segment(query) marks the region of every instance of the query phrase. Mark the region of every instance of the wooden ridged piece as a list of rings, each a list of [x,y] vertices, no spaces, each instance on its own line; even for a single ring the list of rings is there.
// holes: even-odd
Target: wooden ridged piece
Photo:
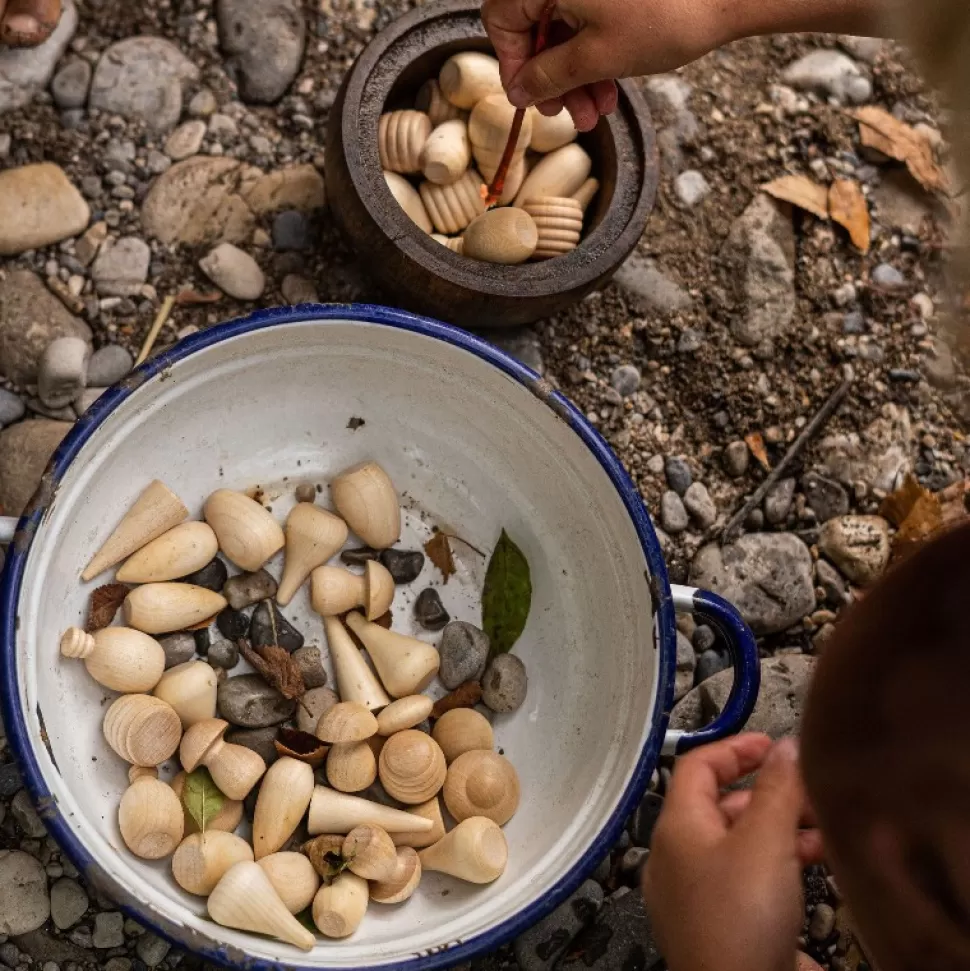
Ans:
[[[468,124],[468,134],[478,169],[487,182],[491,182],[508,143],[515,110],[503,93],[491,95],[479,101],[472,110]],[[532,115],[527,113],[523,121],[512,159],[513,164],[522,159],[532,137]]]
[[[480,191],[483,182],[481,176],[474,168],[470,168],[458,179],[450,185],[442,186],[429,182],[423,182],[420,187],[420,195],[426,210],[436,230],[441,233],[451,235],[459,233],[475,218],[485,211],[485,203]]]
[[[83,659],[88,672],[95,681],[111,690],[127,693],[151,692],[164,673],[165,655],[161,645],[147,634],[132,628],[120,627],[108,627],[89,635],[78,628],[69,628],[62,637],[59,648],[63,657]]]
[[[538,230],[531,216],[521,208],[505,207],[490,210],[479,216],[468,226],[463,235],[463,255],[469,258],[498,264],[515,265],[523,263],[535,253],[538,240]]]
[[[434,797],[443,786],[447,773],[445,758],[440,748],[428,734],[415,730],[406,730],[391,737],[383,747],[379,763],[379,772],[381,783],[388,794],[402,803],[414,805],[424,803]]]
[[[142,583],[161,582],[185,577],[207,565],[217,555],[218,543],[215,534],[208,524],[200,522],[184,522],[167,531],[130,556],[118,570],[115,577],[119,583]]]
[[[576,248],[581,239],[583,226],[583,209],[578,201],[569,197],[544,197],[526,200],[521,208],[532,217],[538,232],[538,239],[533,259],[546,259],[564,255]]]
[[[415,108],[427,114],[433,126],[438,126],[448,121],[463,118],[465,113],[446,99],[441,91],[439,83],[435,77],[423,83],[418,91],[415,102]]]
[[[122,759],[137,766],[154,767],[169,759],[179,746],[182,735],[181,721],[173,708],[165,702],[145,694],[132,694],[119,697],[108,709],[103,720],[103,733],[108,744]]]
[[[378,138],[378,149],[382,168],[388,171],[406,174],[420,172],[422,167],[421,154],[427,140],[432,131],[432,124],[428,116],[422,112],[414,110],[401,110],[382,114],[379,121]]]
[[[408,217],[425,233],[432,233],[432,222],[421,196],[411,183],[396,173],[385,170],[383,174],[387,186],[392,196]]]

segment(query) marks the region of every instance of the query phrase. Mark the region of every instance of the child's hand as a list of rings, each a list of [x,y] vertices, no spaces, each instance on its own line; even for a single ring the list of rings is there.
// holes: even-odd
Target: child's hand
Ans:
[[[773,745],[768,737],[747,734],[712,745],[685,757],[678,765],[652,841],[650,859],[643,876],[643,889],[657,939],[670,971],[792,971],[803,918],[801,873],[804,866],[821,860],[821,839],[817,830],[799,831],[799,824],[809,811],[799,772],[797,746],[791,739]],[[761,768],[753,790],[721,793],[722,788]]]

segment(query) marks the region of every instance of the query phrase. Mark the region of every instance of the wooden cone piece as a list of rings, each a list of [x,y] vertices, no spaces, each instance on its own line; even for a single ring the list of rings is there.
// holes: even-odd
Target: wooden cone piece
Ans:
[[[385,182],[392,196],[405,213],[418,227],[422,232],[431,233],[433,228],[431,219],[420,194],[405,178],[394,172],[384,171]]]
[[[319,931],[326,937],[337,939],[348,937],[357,930],[366,912],[369,898],[369,888],[366,880],[349,871],[343,871],[329,883],[321,887],[314,899],[312,909],[313,920]]]
[[[451,185],[442,186],[426,181],[420,185],[420,199],[435,228],[438,232],[451,235],[459,233],[474,219],[485,211],[485,203],[481,194],[482,180],[481,176],[474,168],[470,168]],[[432,231],[429,224],[428,232]]]
[[[481,100],[490,95],[504,93],[497,59],[487,54],[471,51],[466,51],[454,55],[445,62],[439,74],[439,84],[441,91],[447,100],[459,108],[471,109]]]
[[[463,255],[469,258],[499,264],[514,265],[523,263],[535,253],[538,241],[538,229],[532,217],[522,208],[506,207],[489,210],[478,217],[467,227],[463,235]]]
[[[188,518],[189,513],[183,502],[161,482],[155,479],[142,493],[81,574],[81,580],[89,581],[104,571],[117,564],[145,545]]]
[[[276,553],[283,548],[285,540],[283,531],[272,515],[262,505],[243,493],[222,489],[215,492],[207,499],[204,508],[205,519],[215,532],[221,550],[235,565],[248,572],[256,572]]]
[[[320,885],[320,879],[309,860],[304,854],[296,852],[278,852],[261,858],[257,861],[290,913],[299,914],[310,906]]]
[[[193,584],[164,582],[146,584],[131,590],[124,602],[124,614],[128,625],[149,634],[160,634],[187,629],[220,613],[227,605],[227,601],[221,594]]]
[[[174,580],[198,571],[211,562],[218,552],[218,542],[214,532],[208,524],[200,522],[184,522],[158,537],[130,556],[118,570],[116,576],[117,581],[125,583],[147,583]]]
[[[443,123],[434,129],[425,142],[421,155],[421,169],[426,179],[437,184],[450,184],[459,178],[469,166],[471,159],[471,147],[466,124],[461,120],[454,120]]]
[[[182,734],[181,722],[178,715],[170,705],[149,695],[133,694],[120,697],[108,708],[103,723],[103,733],[110,747],[124,760],[138,766],[152,767],[160,764],[172,756],[178,747]]]
[[[427,115],[418,110],[399,110],[382,114],[379,119],[378,140],[378,148],[381,166],[385,170],[404,174],[420,172],[422,165],[422,151],[432,131],[432,123]]]
[[[507,841],[501,828],[493,821],[484,817],[472,817],[461,822],[437,843],[418,852],[423,869],[442,872],[472,883],[483,884],[493,882],[503,873],[507,865],[508,853]]]
[[[521,207],[524,202],[534,198],[571,196],[580,189],[588,178],[592,165],[590,157],[580,145],[574,143],[565,146],[543,157],[527,175],[515,199],[515,206]]]
[[[207,830],[204,834],[198,833],[187,836],[176,851],[172,861],[173,877],[180,887],[190,894],[204,897],[209,896],[227,871],[236,863],[253,861],[253,850],[245,840],[231,833],[218,830]]]
[[[391,699],[384,690],[375,674],[341,622],[338,618],[328,617],[323,620],[334,669],[338,692],[342,700],[357,702],[372,711],[382,708],[390,703]]]
[[[284,567],[276,598],[281,607],[287,605],[313,570],[325,563],[337,553],[347,540],[348,528],[342,519],[310,503],[298,503],[289,514],[285,528],[286,543]]]
[[[289,757],[282,757],[267,770],[259,791],[253,821],[253,845],[256,861],[274,853],[281,848],[297,828],[308,808],[314,787],[314,771],[308,764]]]
[[[122,797],[118,812],[119,829],[126,845],[133,854],[143,859],[156,860],[166,857],[174,852],[183,838],[183,810],[179,799],[167,784],[158,780],[153,774],[140,774],[144,771],[136,767],[132,772],[132,783]]]
[[[437,795],[423,804],[408,807],[408,812],[431,821],[433,827],[423,832],[410,831],[390,834],[396,846],[406,846],[418,849],[432,845],[444,837],[446,831],[444,824],[440,800]]]
[[[570,197],[544,197],[526,200],[521,208],[532,217],[538,232],[537,244],[533,255],[534,259],[546,259],[564,255],[576,248],[580,241],[583,227],[583,209],[579,202]]]
[[[468,134],[477,167],[487,182],[492,182],[507,145],[516,109],[510,103],[504,93],[487,96],[479,101],[472,110],[468,124]],[[526,113],[511,161],[520,160],[529,146],[532,135],[532,114]]]
[[[215,922],[224,926],[268,935],[291,944],[305,951],[312,950],[316,942],[315,935],[301,924],[287,909],[264,871],[257,863],[245,861],[234,865],[223,876],[208,899],[208,913]]]
[[[258,754],[243,746],[227,743],[222,739],[229,724],[221,719],[206,719],[195,724],[185,733],[180,746],[180,760],[185,771],[191,773],[200,765],[206,765],[218,789],[230,799],[243,800],[266,771],[266,765]]]
[[[158,642],[143,632],[127,627],[107,627],[91,635],[77,628],[69,628],[61,638],[60,647],[61,654],[66,657],[83,659],[88,672],[95,681],[107,688],[124,693],[139,693],[152,691],[163,676],[165,663],[164,651]]]
[[[399,698],[420,692],[434,677],[438,671],[440,656],[434,647],[420,640],[388,630],[364,619],[359,613],[353,612],[346,617],[347,624],[363,643],[384,685],[393,697]]]
[[[351,795],[341,793],[318,785],[314,790],[310,805],[308,820],[308,831],[311,835],[328,834],[346,834],[359,825],[370,824],[378,826],[389,834],[427,832],[433,829],[433,820]]]
[[[395,871],[387,879],[370,883],[370,897],[372,901],[384,904],[394,904],[403,902],[411,897],[419,884],[422,876],[421,861],[415,849],[408,847],[402,847],[397,850]]]
[[[184,730],[202,720],[214,718],[216,712],[218,681],[215,670],[204,661],[192,660],[173,667],[164,673],[154,690],[154,696],[170,704],[179,715]]]
[[[437,78],[432,78],[422,84],[418,91],[415,101],[415,108],[427,114],[433,126],[438,126],[448,121],[463,118],[462,110],[447,100],[442,93]]]
[[[401,532],[401,516],[399,499],[391,479],[380,465],[372,461],[361,463],[341,473],[330,484],[332,499],[338,512],[353,532],[371,548],[380,550],[391,546],[399,539]]]

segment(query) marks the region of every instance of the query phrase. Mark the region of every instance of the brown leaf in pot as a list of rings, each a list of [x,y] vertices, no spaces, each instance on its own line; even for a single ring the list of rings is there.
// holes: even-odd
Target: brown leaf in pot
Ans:
[[[455,565],[448,535],[443,532],[436,530],[433,536],[424,546],[425,553],[442,575],[446,584],[451,575],[455,574]]]
[[[329,880],[336,876],[348,866],[349,862],[342,859],[342,847],[346,836],[342,835],[323,834],[303,844],[302,849],[321,879]]]
[[[247,639],[241,639],[237,642],[241,654],[265,680],[286,698],[292,700],[301,697],[306,690],[301,671],[289,653],[279,646],[271,645],[253,649]]]
[[[93,591],[90,598],[88,615],[85,630],[89,633],[93,633],[109,626],[113,621],[117,612],[129,592],[129,588],[125,584],[117,583],[113,583],[100,586]]]
[[[456,689],[438,700],[435,704],[432,711],[432,717],[438,718],[452,709],[464,707],[474,707],[482,698],[482,689],[480,683],[476,681],[469,681],[462,684]]]
[[[314,768],[322,765],[330,748],[313,735],[299,730],[287,728],[281,728],[274,743],[277,750],[281,756],[287,756],[310,765]]]

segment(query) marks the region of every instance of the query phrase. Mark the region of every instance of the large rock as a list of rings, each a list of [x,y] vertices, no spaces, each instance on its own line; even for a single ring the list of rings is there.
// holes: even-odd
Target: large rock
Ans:
[[[27,853],[18,851],[1,851],[0,856],[0,933],[12,935],[26,934],[39,928],[50,916],[50,899],[48,893],[46,873],[41,863]]]
[[[323,177],[312,164],[302,164],[276,170],[263,176],[246,195],[246,202],[258,216],[282,210],[296,210],[302,212],[309,212],[323,207],[325,203],[325,187]]]
[[[742,308],[732,319],[731,327],[733,336],[742,343],[753,346],[765,340],[779,337],[787,333],[793,321],[796,305],[795,282],[795,239],[790,208],[760,193],[733,225],[723,252],[725,259],[734,270],[738,300]]]
[[[139,36],[128,38],[111,45],[103,54],[94,73],[89,99],[90,107],[127,118],[140,120],[156,131],[166,131],[176,126],[182,111],[182,83],[198,81],[200,70],[171,43],[159,37]]]
[[[882,415],[865,428],[862,433],[837,434],[824,438],[819,446],[825,469],[831,477],[850,487],[858,482],[887,493],[893,491],[904,475],[912,469],[911,454],[915,446],[915,438],[909,413],[906,408],[888,403],[883,409]]]
[[[795,535],[783,533],[745,535],[733,544],[722,547],[715,543],[702,547],[695,556],[690,571],[691,583],[719,594],[735,604],[756,634],[762,635],[784,631],[813,611],[815,606],[812,557],[807,546]]]
[[[250,102],[269,104],[280,99],[294,79],[302,61],[306,35],[306,28],[302,3],[298,0],[219,0],[217,11],[221,44],[237,70],[240,93],[243,99]]]
[[[913,236],[919,236],[922,231],[925,220],[940,212],[933,199],[905,169],[887,169],[881,176],[880,184],[872,190],[871,196],[874,206],[876,220],[887,229],[898,230]]]
[[[7,515],[19,516],[36,491],[46,467],[55,450],[72,427],[71,423],[42,418],[18,423],[0,432],[0,510]]]
[[[882,574],[888,564],[891,551],[889,536],[889,525],[883,517],[862,515],[846,515],[828,521],[822,528],[819,538],[819,549],[828,558],[852,581],[863,586],[871,584]]]
[[[60,167],[52,163],[38,163],[0,172],[0,255],[13,255],[52,244],[80,233],[87,227],[91,212],[84,199]]]
[[[90,340],[92,335],[88,325],[72,315],[32,271],[16,270],[8,273],[5,279],[0,278],[0,373],[16,384],[22,387],[35,382],[40,359],[47,346],[57,338],[71,336]]]
[[[0,46],[0,114],[23,107],[32,101],[36,94],[46,88],[54,73],[56,66],[74,35],[78,22],[78,14],[73,0],[63,0],[62,15],[57,27],[46,42],[34,48],[13,48]]]

